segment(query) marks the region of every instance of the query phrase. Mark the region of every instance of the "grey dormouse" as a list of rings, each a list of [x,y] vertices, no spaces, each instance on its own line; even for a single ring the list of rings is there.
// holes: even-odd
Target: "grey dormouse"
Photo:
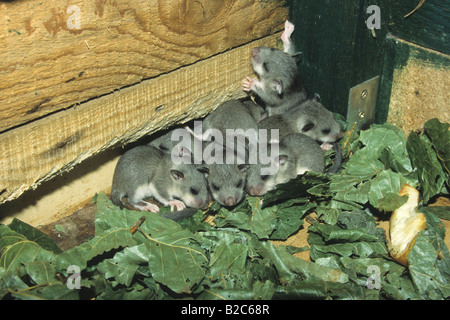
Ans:
[[[117,164],[115,169],[112,186],[111,199],[114,204],[123,207],[122,198],[126,197],[129,204],[137,209],[158,212],[160,207],[145,201],[146,198],[152,197],[164,205],[169,205],[172,209],[183,210],[186,206],[194,208],[207,208],[209,201],[209,196],[205,176],[205,169],[196,165],[183,163],[177,164],[172,161],[171,155],[153,147],[148,146],[139,146],[129,150],[122,155]]]

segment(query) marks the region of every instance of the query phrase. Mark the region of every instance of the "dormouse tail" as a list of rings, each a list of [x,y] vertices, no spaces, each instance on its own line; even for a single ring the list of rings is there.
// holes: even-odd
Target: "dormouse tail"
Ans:
[[[338,172],[341,167],[343,158],[342,153],[342,151],[339,142],[336,141],[333,143],[332,144],[335,150],[335,160],[332,166],[327,172],[327,174],[334,173]]]

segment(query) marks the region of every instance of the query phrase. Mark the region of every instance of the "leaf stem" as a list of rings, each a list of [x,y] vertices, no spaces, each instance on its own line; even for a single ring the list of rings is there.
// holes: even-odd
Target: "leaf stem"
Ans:
[[[138,229],[144,236],[146,238],[150,241],[173,248],[186,249],[192,252],[194,252],[204,257],[207,262],[209,262],[209,260],[203,253],[199,251],[186,246],[182,246],[166,243],[155,239],[151,237],[144,232],[138,227]]]

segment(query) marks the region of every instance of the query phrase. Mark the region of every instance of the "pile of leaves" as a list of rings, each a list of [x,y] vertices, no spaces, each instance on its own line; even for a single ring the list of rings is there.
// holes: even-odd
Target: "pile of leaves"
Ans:
[[[439,196],[448,196],[449,185],[450,151],[449,125],[434,119],[427,122],[423,132],[410,134],[406,140],[404,131],[387,124],[375,125],[359,134],[350,131],[342,141],[345,159],[341,173],[330,175],[309,173],[281,186],[263,197],[246,197],[245,201],[231,211],[214,203],[207,214],[214,217],[212,224],[205,222],[205,215],[199,210],[193,217],[177,222],[161,217],[168,209],[164,207],[160,214],[123,210],[113,205],[105,194],[98,194],[94,199],[97,205],[94,238],[63,253],[51,239],[34,228],[18,220],[0,227],[0,298],[7,299],[287,299],[445,299],[450,297],[450,254],[443,240],[445,229],[440,219],[450,219],[448,207],[426,207]],[[385,231],[377,226],[377,219],[389,219],[390,213],[407,200],[397,194],[404,182],[416,187],[423,196],[423,206],[419,209],[426,214],[427,229],[420,233],[408,257],[409,267],[403,267],[389,256]],[[271,240],[285,240],[303,227],[304,221],[314,211],[316,219],[309,228],[308,247],[275,246]],[[311,261],[299,260],[294,253],[310,250]]]

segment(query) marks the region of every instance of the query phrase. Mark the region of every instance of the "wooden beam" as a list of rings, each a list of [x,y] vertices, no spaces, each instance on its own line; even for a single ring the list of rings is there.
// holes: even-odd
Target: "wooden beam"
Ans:
[[[129,143],[158,130],[204,116],[225,100],[245,96],[240,85],[245,76],[253,74],[250,59],[251,48],[258,46],[274,46],[279,42],[280,32],[224,53],[143,82],[61,112],[56,113],[21,127],[0,134],[0,203],[17,198],[27,189],[35,188],[42,182],[50,179],[56,175],[69,170],[84,160],[116,145]]]
[[[282,30],[288,12],[283,0],[142,0],[128,1],[106,0],[74,0],[69,3],[63,0],[0,1],[0,79],[0,132],[57,111],[105,94],[193,63]]]

